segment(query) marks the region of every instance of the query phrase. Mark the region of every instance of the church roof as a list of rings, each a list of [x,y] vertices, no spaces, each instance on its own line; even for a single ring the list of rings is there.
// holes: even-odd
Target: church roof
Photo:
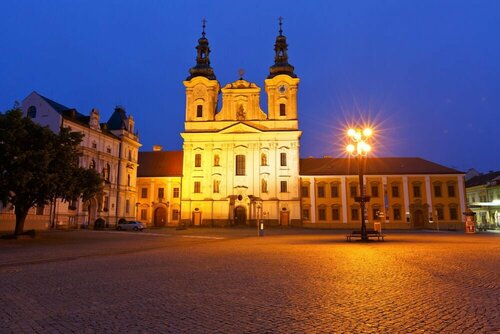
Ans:
[[[386,157],[382,158],[375,157],[371,158],[367,158],[364,173],[366,175],[397,175],[432,174],[464,174],[463,172],[450,168],[416,157]],[[358,175],[358,163],[356,158],[306,158],[300,160],[300,175]]]
[[[138,163],[139,165],[137,173],[137,177],[158,177],[181,176],[183,175],[182,171],[183,167],[183,151],[150,151],[148,152],[139,152],[138,159]]]

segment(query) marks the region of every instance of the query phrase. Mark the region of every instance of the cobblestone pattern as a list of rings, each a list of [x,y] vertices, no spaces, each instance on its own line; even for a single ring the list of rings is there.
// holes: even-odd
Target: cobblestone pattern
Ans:
[[[422,234],[389,234],[387,241],[367,244],[343,242],[343,235],[319,234],[267,236],[263,238],[227,236],[223,239],[206,239],[119,234],[77,242],[75,248],[66,243],[59,258],[56,253],[47,262],[39,255],[51,249],[57,253],[58,248],[39,245],[30,247],[38,262],[27,261],[26,253],[16,258],[15,247],[0,242],[0,333],[115,333],[119,332],[140,333],[377,333],[492,333],[500,331],[500,304],[499,273],[500,235]],[[138,252],[138,244],[145,250]]]

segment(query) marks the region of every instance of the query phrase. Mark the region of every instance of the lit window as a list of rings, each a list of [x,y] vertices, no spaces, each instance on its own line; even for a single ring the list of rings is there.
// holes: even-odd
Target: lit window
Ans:
[[[194,193],[201,193],[201,183],[199,181],[195,181],[194,184]]]
[[[336,221],[340,220],[340,212],[339,208],[332,208],[332,220]]]
[[[203,106],[201,105],[197,105],[197,117],[200,118],[203,116]]]
[[[174,188],[173,189],[173,198],[179,198],[179,190],[181,190],[177,187],[176,187]]]
[[[201,154],[195,154],[195,167],[201,167]]]
[[[286,105],[282,103],[280,105],[280,116],[286,116]]]
[[[320,198],[324,198],[325,196],[325,187],[323,185],[319,185],[321,186],[318,186],[318,197]]]
[[[236,155],[236,175],[245,175],[245,155]]]
[[[280,184],[281,185],[280,189],[282,193],[287,192],[287,181],[281,181]]]
[[[141,188],[141,198],[147,198],[147,194],[148,190],[147,188]]]
[[[165,188],[162,187],[158,188],[158,198],[162,199],[163,197],[164,199],[164,189]]]
[[[287,166],[287,157],[286,153],[280,153],[280,166]]]

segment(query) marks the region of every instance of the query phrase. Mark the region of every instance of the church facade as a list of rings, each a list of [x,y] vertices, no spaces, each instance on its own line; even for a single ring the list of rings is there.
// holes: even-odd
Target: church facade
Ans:
[[[288,45],[281,27],[274,46],[275,58],[264,84],[268,103],[266,112],[260,108],[261,87],[242,78],[221,87],[210,64],[210,47],[204,31],[198,42],[196,64],[189,70],[190,74],[184,82],[186,102],[182,152],[139,152],[138,192],[144,196],[138,198],[138,219],[150,226],[176,226],[180,225],[211,226],[255,225],[258,220],[268,225],[355,229],[360,227],[362,213],[355,198],[359,193],[356,159],[340,158],[314,158],[300,159],[300,138],[302,133],[298,126],[297,94],[300,81],[288,61]],[[420,158],[370,158],[366,161],[365,192],[372,200],[367,205],[364,213],[369,229],[377,223],[388,229],[463,229],[462,214],[465,210],[464,173]],[[221,109],[217,109],[220,96],[222,100]]]

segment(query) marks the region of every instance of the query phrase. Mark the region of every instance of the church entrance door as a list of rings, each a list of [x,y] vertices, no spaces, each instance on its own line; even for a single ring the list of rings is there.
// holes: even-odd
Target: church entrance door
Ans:
[[[289,224],[289,211],[281,211],[280,214],[280,225],[283,226],[288,226]]]
[[[239,206],[235,208],[234,213],[234,224],[237,225],[245,225],[246,223],[246,208],[242,206]]]
[[[154,226],[159,227],[165,226],[166,222],[166,212],[165,208],[161,207],[159,207],[155,209],[154,214]]]
[[[422,210],[417,210],[413,212],[413,224],[415,229],[422,228],[424,228],[424,219]]]

